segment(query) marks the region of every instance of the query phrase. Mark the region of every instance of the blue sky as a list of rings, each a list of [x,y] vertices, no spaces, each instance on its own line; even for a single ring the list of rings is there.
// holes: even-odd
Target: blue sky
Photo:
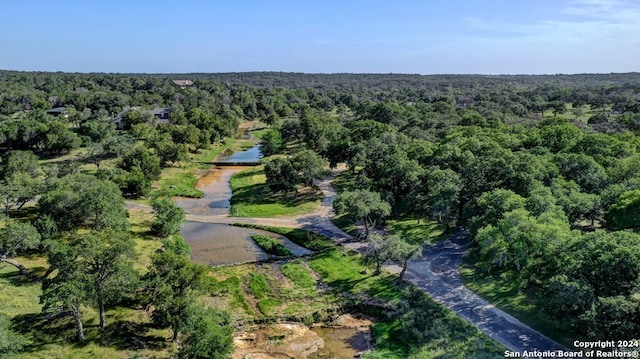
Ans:
[[[323,73],[350,72],[354,73],[489,74],[514,74],[599,73],[640,71],[640,0],[300,0],[155,0],[72,0],[47,1],[41,0],[0,0],[3,15],[0,24],[0,69],[81,72],[200,72],[277,71]]]

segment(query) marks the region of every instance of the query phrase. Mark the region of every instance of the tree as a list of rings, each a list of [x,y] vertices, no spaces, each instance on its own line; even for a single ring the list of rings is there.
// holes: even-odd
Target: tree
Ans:
[[[40,194],[43,184],[41,179],[33,176],[26,172],[14,172],[0,181],[0,200],[7,215],[10,213],[11,209],[18,211],[28,202],[34,200],[38,194]]]
[[[373,228],[378,220],[388,216],[391,212],[391,208],[389,204],[382,200],[379,193],[360,189],[353,191],[347,191],[339,194],[333,204],[333,207],[337,215],[347,215],[353,217],[354,219],[362,221],[365,227],[365,238],[368,238],[371,228]]]
[[[100,329],[104,330],[106,326],[105,317],[105,306],[110,300],[121,297],[129,288],[134,278],[133,261],[135,257],[135,244],[128,232],[107,230],[98,232],[94,231],[78,237],[74,244],[79,256],[80,266],[89,282],[87,286],[93,287],[91,291],[97,302],[100,320],[99,325]]]
[[[423,181],[423,186],[425,186],[426,192],[424,199],[433,216],[437,217],[438,223],[442,223],[443,219],[449,219],[455,208],[456,203],[458,203],[458,199],[462,184],[459,175],[451,169],[446,169],[442,170],[436,167],[430,167],[426,169]]]
[[[11,322],[8,316],[0,312],[0,355],[7,354],[15,354],[19,352],[23,347],[26,343],[26,339],[24,337],[12,330],[11,326]]]
[[[36,228],[29,222],[19,222],[11,220],[6,223],[5,228],[0,228],[0,262],[4,262],[12,265],[19,269],[21,274],[25,275],[28,274],[28,270],[21,264],[14,259],[14,257],[28,250],[37,248],[40,245],[41,237]]]
[[[495,225],[502,219],[505,213],[512,211],[516,209],[525,207],[525,199],[512,191],[503,189],[496,189],[492,191],[483,193],[476,201],[474,208],[474,215],[470,222],[470,231],[474,236],[480,228],[490,224]]]
[[[297,193],[296,185],[301,181],[298,179],[298,175],[290,159],[286,158],[278,157],[267,162],[264,169],[267,183],[271,190],[275,192],[295,190]]]
[[[614,230],[627,229],[632,229],[636,230],[640,229],[640,217],[638,214],[640,211],[640,190],[630,190],[632,191],[627,191],[621,194],[616,203],[611,206],[606,216],[607,227]]]
[[[12,150],[7,156],[2,163],[0,174],[0,178],[6,178],[18,173],[27,173],[30,177],[37,177],[40,171],[40,167],[37,156],[30,151],[24,151]]]
[[[260,150],[265,157],[280,153],[284,146],[284,144],[281,136],[280,131],[274,129],[270,129],[262,136]]]
[[[160,158],[145,147],[137,146],[131,151],[124,154],[121,161],[118,166],[126,171],[130,171],[135,167],[140,168],[146,177],[151,181],[159,179],[161,173]]]
[[[545,300],[542,301],[543,309],[553,318],[561,322],[568,322],[574,325],[578,322],[579,316],[589,309],[597,298],[588,282],[581,280],[571,280],[567,275],[561,274],[552,277],[545,286]]]
[[[66,311],[70,311],[74,318],[77,335],[76,333],[77,340],[81,341],[85,340],[84,329],[80,310],[83,305],[89,302],[89,294],[91,290],[89,285],[90,281],[88,274],[84,272],[82,267],[77,260],[78,251],[69,245],[60,242],[50,241],[48,250],[49,254],[48,256],[50,268],[58,271],[56,276],[51,279],[45,277],[42,283],[42,293],[40,297],[40,301],[43,305],[42,311],[56,310]]]
[[[393,207],[393,211],[396,216],[399,214],[399,207],[402,200],[418,186],[418,179],[422,170],[417,161],[408,158],[407,153],[401,150],[392,153],[384,158],[380,166],[380,177],[378,181],[375,181],[376,187],[389,194]]]
[[[124,201],[118,187],[111,181],[98,179],[93,176],[80,174],[66,176],[55,181],[48,192],[42,195],[39,201],[40,212],[41,216],[46,216],[52,220],[58,231],[68,231],[81,227],[97,230],[105,229],[124,230],[128,229],[128,221]]]
[[[368,245],[365,252],[365,259],[375,265],[375,270],[374,275],[380,274],[382,265],[390,258],[389,245],[389,241],[384,237],[378,234],[372,234],[367,238]]]
[[[149,272],[144,276],[145,292],[150,304],[154,307],[152,314],[153,322],[165,327],[169,327],[173,333],[173,341],[177,342],[181,331],[189,329],[189,322],[183,319],[188,318],[196,297],[196,293],[201,289],[206,277],[207,270],[205,266],[192,263],[185,251],[184,246],[175,242],[183,242],[182,238],[176,237],[152,256],[152,263]]]
[[[212,308],[207,308],[201,305],[193,304],[189,311],[189,315],[183,319],[189,323],[184,331],[183,336],[178,354],[178,358],[190,358],[219,359],[228,358],[233,349],[233,331],[228,314]]]
[[[134,166],[130,172],[124,172],[123,174],[116,176],[113,180],[118,186],[122,192],[124,197],[129,198],[139,198],[148,194],[151,188],[150,180],[146,178],[140,167]]]
[[[399,275],[399,281],[402,281],[407,269],[409,262],[414,259],[418,258],[422,256],[422,245],[412,244],[408,242],[403,238],[397,235],[392,235],[387,237],[388,244],[389,258],[392,260],[399,262],[402,269]]]
[[[181,224],[185,221],[185,213],[183,209],[176,206],[170,198],[155,198],[150,202],[154,212],[154,221],[151,227],[151,231],[156,235],[160,237],[166,237],[179,232]]]
[[[291,162],[297,174],[296,178],[298,179],[299,183],[305,186],[313,186],[313,179],[318,179],[325,175],[325,161],[312,150],[304,150],[297,153],[292,157]]]
[[[582,240],[576,243],[569,249],[581,260],[574,271],[574,275],[588,282],[594,289],[595,296],[610,297],[621,295],[631,295],[640,283],[640,235],[629,231],[607,232],[600,230],[584,235]]]

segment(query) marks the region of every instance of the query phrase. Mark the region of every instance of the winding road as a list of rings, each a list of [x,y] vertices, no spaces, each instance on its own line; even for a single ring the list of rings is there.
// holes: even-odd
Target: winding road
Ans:
[[[416,286],[475,326],[480,330],[510,350],[516,352],[549,350],[554,351],[567,349],[536,331],[477,295],[462,284],[458,269],[469,243],[464,232],[458,232],[439,244],[424,248],[422,257],[410,263],[404,278]],[[332,223],[331,219],[334,214],[332,206],[336,193],[331,185],[332,180],[345,168],[337,168],[330,176],[315,183],[323,194],[323,200],[317,209],[310,214],[283,218],[251,218],[231,217],[224,215],[201,215],[187,214],[186,220],[196,222],[229,224],[241,223],[306,229],[332,238],[344,247],[357,250],[362,248],[364,244],[355,240]],[[127,202],[128,209],[151,211],[149,206],[131,202]],[[388,265],[386,269],[399,274],[400,268],[396,265]]]

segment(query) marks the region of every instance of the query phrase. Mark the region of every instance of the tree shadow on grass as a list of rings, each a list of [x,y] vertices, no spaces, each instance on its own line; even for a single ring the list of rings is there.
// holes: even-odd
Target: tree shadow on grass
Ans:
[[[256,184],[240,188],[233,191],[232,203],[241,203],[249,205],[279,204],[288,207],[296,207],[305,203],[321,200],[323,195],[315,188],[308,187],[300,189],[298,193],[292,192],[272,192],[267,184]]]
[[[109,347],[119,350],[138,350],[142,349],[159,350],[165,349],[170,342],[164,337],[157,335],[151,335],[147,333],[150,329],[155,329],[152,323],[137,323],[121,320],[110,323],[100,337],[97,343],[102,346]]]
[[[106,329],[102,332],[97,325],[85,324],[84,328],[85,340],[81,342],[77,341],[75,322],[72,316],[67,312],[59,312],[18,315],[12,319],[14,329],[30,340],[23,350],[27,353],[34,353],[42,350],[49,345],[55,345],[66,346],[71,345],[75,348],[82,348],[92,343],[104,347],[108,347],[118,350],[138,350],[142,349],[161,350],[167,348],[170,343],[167,338],[159,335],[149,334],[150,329],[156,329],[152,323],[138,323],[122,320],[108,323]]]
[[[46,272],[47,268],[41,266],[29,268],[29,274],[25,275],[21,274],[20,273],[17,268],[13,271],[5,272],[0,274],[0,279],[4,279],[8,281],[11,285],[16,287],[29,286],[39,283],[42,278],[43,274]]]

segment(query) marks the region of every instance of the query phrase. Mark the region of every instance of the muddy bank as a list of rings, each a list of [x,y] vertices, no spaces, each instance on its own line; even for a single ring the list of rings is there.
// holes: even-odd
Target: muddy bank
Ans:
[[[258,327],[239,332],[234,335],[235,351],[233,355],[233,359],[307,358],[311,359],[330,358],[351,358],[371,349],[371,320],[359,318],[347,314],[339,316],[334,322],[325,325],[316,325],[311,328],[301,323],[281,323]]]

